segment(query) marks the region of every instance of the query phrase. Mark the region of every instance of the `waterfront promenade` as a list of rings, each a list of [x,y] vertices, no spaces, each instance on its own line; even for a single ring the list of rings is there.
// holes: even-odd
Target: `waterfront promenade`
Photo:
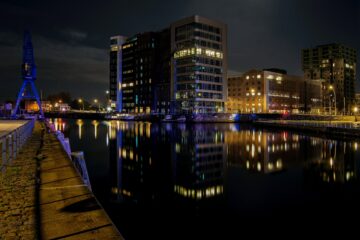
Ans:
[[[33,133],[12,162],[7,167],[5,172],[0,175],[0,239],[122,239],[121,235],[111,221],[92,193],[83,182],[58,140],[52,133],[48,133],[43,123],[36,122]]]
[[[276,128],[294,131],[313,133],[332,136],[333,137],[352,138],[356,138],[360,137],[360,122],[355,121],[351,121],[335,120],[330,119],[326,121],[324,120],[259,120],[254,122],[255,125],[264,127],[269,128]]]

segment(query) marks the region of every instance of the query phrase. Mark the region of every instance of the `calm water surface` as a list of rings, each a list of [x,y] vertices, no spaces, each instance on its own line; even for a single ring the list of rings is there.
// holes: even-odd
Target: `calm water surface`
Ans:
[[[65,133],[70,139],[72,151],[80,150],[84,151],[93,191],[123,235],[127,239],[147,239],[202,238],[238,239],[244,231],[260,230],[267,226],[277,232],[286,224],[299,224],[306,222],[307,226],[328,222],[345,222],[354,217],[358,218],[360,207],[360,141],[342,141],[298,134],[287,131],[266,130],[247,125],[235,124],[175,124],[85,120],[55,119],[56,127]]]

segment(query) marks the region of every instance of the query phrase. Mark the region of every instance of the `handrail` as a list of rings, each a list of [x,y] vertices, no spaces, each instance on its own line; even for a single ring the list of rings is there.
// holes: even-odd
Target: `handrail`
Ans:
[[[48,119],[45,119],[45,123],[50,132],[54,133],[61,144],[64,150],[67,154],[69,158],[73,163],[73,164],[81,177],[85,185],[87,185],[90,190],[91,190],[90,178],[89,178],[85,160],[84,161],[84,156],[83,152],[71,152],[70,141],[69,143],[69,138],[66,138],[62,132],[58,130],[55,130],[55,128],[54,124],[50,123]]]
[[[6,166],[10,164],[11,164],[12,160],[15,159],[19,151],[25,143],[30,136],[31,136],[35,121],[33,118],[23,125],[13,130],[5,135],[0,137],[0,151],[1,164],[0,171],[3,172],[6,170]]]

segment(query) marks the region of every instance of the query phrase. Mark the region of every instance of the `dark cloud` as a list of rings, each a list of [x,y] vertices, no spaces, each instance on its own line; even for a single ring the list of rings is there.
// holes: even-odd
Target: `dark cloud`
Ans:
[[[339,42],[354,47],[360,52],[360,6],[357,0],[338,1],[332,0],[222,0],[191,0],[177,1],[155,0],[150,1],[126,0],[89,1],[85,0],[69,1],[21,0],[17,1],[3,0],[0,4],[0,78],[3,84],[0,93],[0,99],[15,97],[21,83],[20,75],[22,35],[24,28],[32,31],[39,77],[36,84],[46,93],[50,93],[65,90],[71,91],[73,96],[81,96],[86,98],[101,97],[108,86],[108,45],[110,36],[119,34],[129,36],[139,32],[162,29],[177,19],[195,14],[219,20],[228,24],[229,68],[233,71],[243,72],[249,69],[275,67],[287,69],[291,74],[301,74],[300,50],[304,48],[326,43]]]

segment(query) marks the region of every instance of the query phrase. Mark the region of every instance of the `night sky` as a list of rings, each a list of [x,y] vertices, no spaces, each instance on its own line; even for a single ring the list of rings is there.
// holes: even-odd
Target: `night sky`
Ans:
[[[175,20],[196,14],[222,21],[228,24],[229,70],[241,72],[254,68],[260,69],[274,67],[286,69],[291,74],[302,75],[301,66],[301,49],[334,42],[342,43],[357,49],[359,63],[360,45],[360,1],[354,0],[204,0],[197,1],[185,0],[180,1],[158,0],[126,0],[90,1],[92,0],[32,1],[0,0],[0,79],[1,83],[0,100],[14,100],[22,82],[20,68],[22,60],[22,40],[23,32],[26,28],[32,32],[38,71],[37,87],[46,95],[62,91],[69,91],[73,97],[94,98],[105,99],[105,91],[108,87],[108,61],[109,37],[118,34],[130,36],[140,32],[161,30]]]

